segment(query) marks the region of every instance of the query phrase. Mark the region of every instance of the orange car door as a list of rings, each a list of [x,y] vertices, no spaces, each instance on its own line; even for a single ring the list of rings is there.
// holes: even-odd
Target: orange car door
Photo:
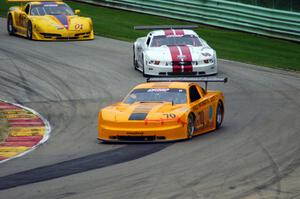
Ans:
[[[204,110],[202,106],[200,106],[202,99],[202,97],[196,85],[191,85],[189,88],[189,99],[192,112],[195,114],[195,121],[194,126],[195,124],[195,130],[198,131],[199,131],[204,128],[205,124],[205,114]]]

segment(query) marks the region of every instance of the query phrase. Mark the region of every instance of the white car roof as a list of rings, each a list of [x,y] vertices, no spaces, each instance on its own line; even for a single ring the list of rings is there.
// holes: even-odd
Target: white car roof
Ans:
[[[158,36],[170,34],[172,35],[172,34],[174,35],[179,34],[177,35],[182,35],[183,32],[183,35],[194,35],[198,37],[197,33],[194,32],[196,31],[185,29],[168,29],[166,30],[159,30],[151,31],[150,34],[152,34],[154,36]]]

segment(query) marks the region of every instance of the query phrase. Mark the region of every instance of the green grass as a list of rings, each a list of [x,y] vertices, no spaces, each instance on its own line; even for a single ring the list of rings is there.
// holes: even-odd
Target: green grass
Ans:
[[[216,50],[219,58],[232,60],[264,66],[300,71],[300,43],[293,42],[265,37],[241,32],[210,27],[199,24],[200,28],[196,30],[199,35],[208,42],[210,46]],[[83,16],[90,16],[93,20],[95,33],[100,36],[133,42],[138,37],[146,35],[147,31],[134,31],[132,26],[141,25],[184,24],[189,24],[189,23],[171,19],[149,15],[113,9],[89,5],[73,2],[67,2],[74,9],[80,9]],[[5,2],[0,2],[0,15],[4,16],[8,7]]]

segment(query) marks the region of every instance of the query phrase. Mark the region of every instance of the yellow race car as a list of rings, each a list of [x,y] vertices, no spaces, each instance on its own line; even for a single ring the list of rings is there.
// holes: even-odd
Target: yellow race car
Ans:
[[[55,0],[50,1],[40,0],[8,0],[8,2],[28,2],[24,5],[11,7],[8,12],[7,21],[7,30],[10,36],[15,34],[26,37],[33,40],[89,40],[94,39],[94,35],[93,26],[91,18],[77,16],[80,12],[79,10],[75,10],[75,14],[73,11],[68,5],[63,2]]]
[[[227,82],[227,78],[172,78],[149,78],[147,83],[143,83],[135,87],[127,96],[123,101],[104,108],[99,112],[98,119],[98,139],[105,142],[143,142],[172,141],[185,139],[189,139],[196,135],[204,133],[220,128],[224,117],[224,97],[222,92],[207,90],[207,82]],[[196,82],[205,82],[205,89],[204,89]]]

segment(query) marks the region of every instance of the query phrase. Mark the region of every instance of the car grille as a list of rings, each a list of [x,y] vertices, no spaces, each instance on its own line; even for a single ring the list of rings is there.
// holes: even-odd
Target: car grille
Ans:
[[[199,76],[207,74],[204,72],[160,72],[159,75],[162,76],[194,76],[199,75]]]
[[[59,34],[45,33],[39,33],[42,35],[46,38],[57,37],[61,37],[61,35]]]
[[[154,141],[163,140],[167,139],[163,136],[118,136],[114,137],[114,138],[120,141],[124,141],[124,142],[128,141],[128,142],[132,141],[137,142],[141,142]]]
[[[84,38],[88,38],[90,36],[90,32],[85,32],[87,33],[79,33],[74,35],[76,36],[70,37],[62,37],[62,35],[60,34],[44,33],[39,33],[42,35],[46,38],[51,38],[65,40],[72,40],[79,39],[80,36]]]
[[[192,62],[190,61],[173,61],[172,64],[173,66],[180,65],[187,66],[188,65],[192,65]]]
[[[85,37],[89,37],[90,36],[90,32],[86,32],[84,33],[79,33],[75,34],[75,37],[84,36]]]

